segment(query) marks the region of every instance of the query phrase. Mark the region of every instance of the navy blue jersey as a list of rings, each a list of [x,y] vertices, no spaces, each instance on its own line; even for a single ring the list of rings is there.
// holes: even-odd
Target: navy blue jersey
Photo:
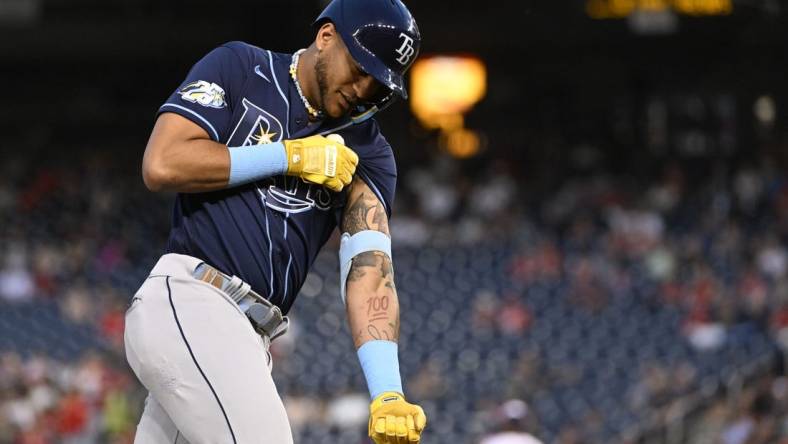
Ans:
[[[339,222],[346,199],[346,192],[335,193],[321,186],[308,183],[296,177],[278,176],[230,189],[204,193],[179,193],[175,203],[167,252],[186,254],[199,258],[228,274],[235,275],[249,283],[253,289],[287,312],[304,281],[311,264]],[[373,119],[335,131],[348,121],[310,122],[289,71],[293,55],[275,53],[241,42],[230,42],[210,52],[192,68],[183,83],[158,111],[177,113],[202,127],[212,139],[231,147],[263,144],[331,131],[340,134],[360,158],[356,172],[378,196],[390,215],[396,185],[396,169],[392,150]]]

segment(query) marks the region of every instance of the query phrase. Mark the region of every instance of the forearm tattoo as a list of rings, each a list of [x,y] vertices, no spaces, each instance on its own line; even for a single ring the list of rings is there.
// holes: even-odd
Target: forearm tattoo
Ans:
[[[366,338],[397,341],[399,336],[399,309],[397,301],[392,262],[388,256],[379,251],[370,251],[359,254],[353,260],[348,278],[348,284],[364,280],[377,287],[362,300],[366,311],[366,320],[363,325],[357,325],[356,342]],[[389,234],[388,217],[383,206],[376,196],[367,190],[353,194],[352,187],[349,193],[350,199],[346,208],[341,226],[343,232],[354,234],[364,230],[374,230]]]
[[[353,196],[352,188],[350,194],[350,200],[345,211],[342,223],[342,230],[352,235],[364,230],[374,230],[382,232],[389,235],[388,219],[385,209],[376,196],[369,192],[362,192],[357,196]]]

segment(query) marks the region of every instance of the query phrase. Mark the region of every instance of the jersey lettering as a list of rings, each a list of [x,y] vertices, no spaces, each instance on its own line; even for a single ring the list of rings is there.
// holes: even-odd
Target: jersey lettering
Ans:
[[[267,207],[280,212],[292,214],[301,213],[315,208],[324,211],[331,209],[332,197],[330,192],[321,186],[308,183],[299,178],[284,176],[277,178],[272,178],[261,183],[257,190]],[[242,104],[244,111],[230,137],[227,146],[245,146],[258,145],[281,141],[283,137],[282,123],[274,116],[243,97]]]
[[[244,111],[232,133],[228,139],[227,146],[246,146],[263,144],[281,141],[283,137],[283,127],[280,121],[274,116],[256,105],[247,99],[243,97],[242,104]]]
[[[266,205],[270,208],[283,213],[294,214],[306,212],[314,208],[323,211],[330,210],[332,202],[332,197],[329,191],[321,186],[310,184],[297,177],[282,176],[268,180],[266,185],[257,189]]]

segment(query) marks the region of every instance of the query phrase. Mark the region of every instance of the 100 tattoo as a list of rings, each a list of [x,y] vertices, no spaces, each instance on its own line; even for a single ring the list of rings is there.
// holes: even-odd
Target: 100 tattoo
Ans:
[[[387,295],[383,295],[385,296],[377,297],[377,296],[369,298],[367,301],[368,308],[367,315],[376,315],[385,314],[389,306],[389,299]]]

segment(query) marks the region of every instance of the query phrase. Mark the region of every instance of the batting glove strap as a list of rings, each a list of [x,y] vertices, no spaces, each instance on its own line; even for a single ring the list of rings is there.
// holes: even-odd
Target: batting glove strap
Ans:
[[[376,444],[398,444],[406,442],[411,443],[418,443],[422,432],[426,425],[426,415],[420,406],[408,403],[402,394],[397,392],[386,392],[381,394],[373,400],[370,406],[369,435]]]

